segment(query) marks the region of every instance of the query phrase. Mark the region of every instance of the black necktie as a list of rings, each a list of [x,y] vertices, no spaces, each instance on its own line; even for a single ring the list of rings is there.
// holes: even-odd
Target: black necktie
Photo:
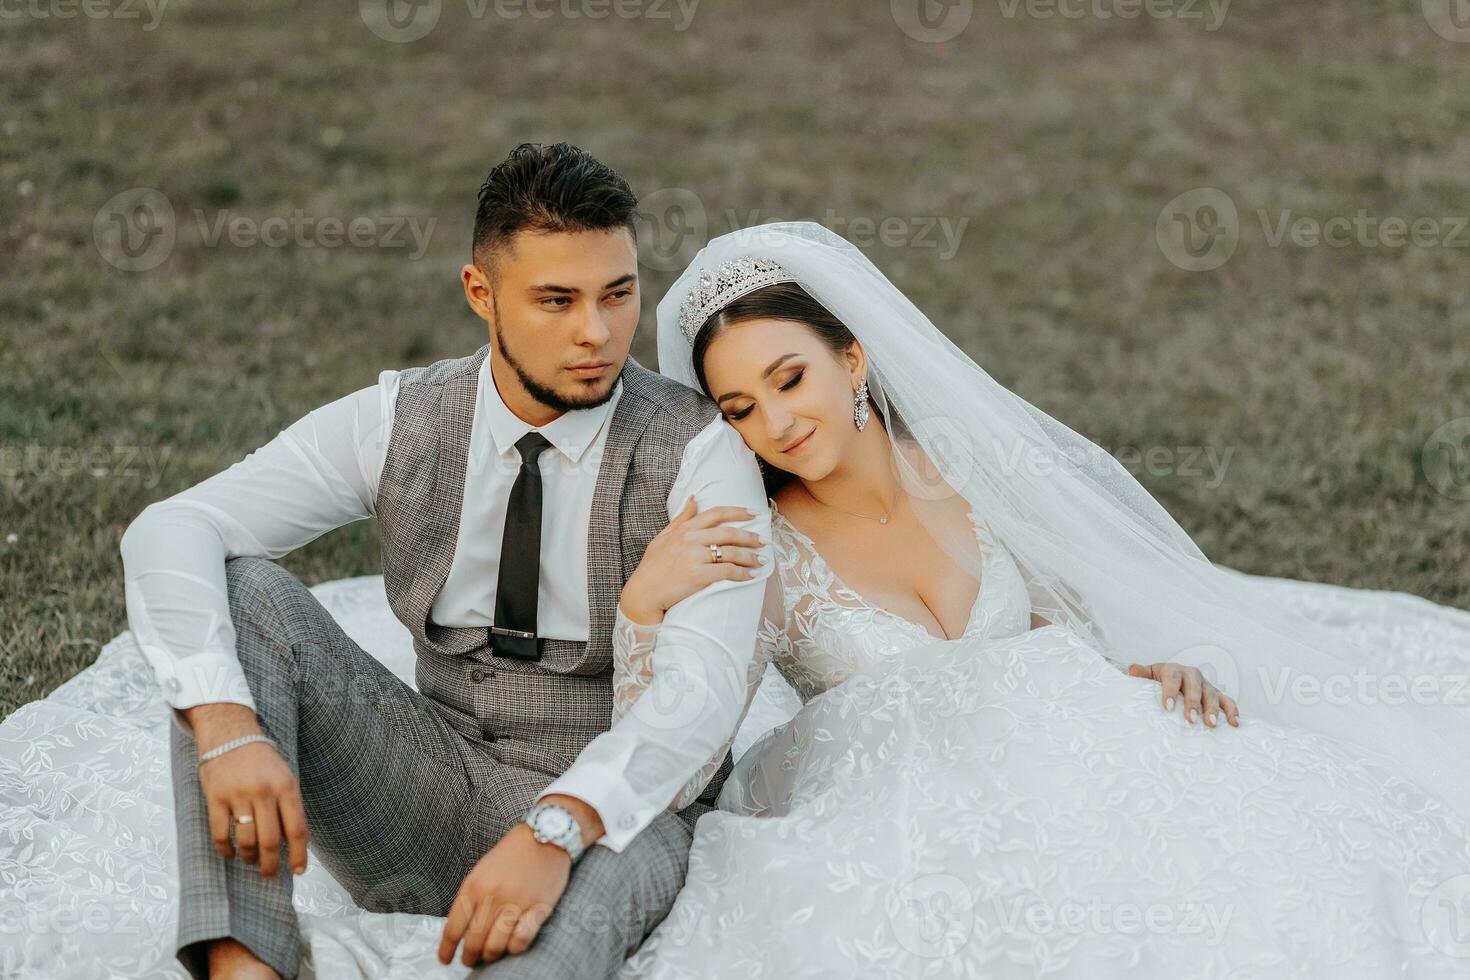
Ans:
[[[536,635],[542,507],[542,486],[537,458],[551,444],[539,432],[530,431],[515,444],[522,462],[509,496],[500,556],[493,625],[490,629],[490,642],[494,653],[500,656],[528,660],[540,660],[540,652]]]

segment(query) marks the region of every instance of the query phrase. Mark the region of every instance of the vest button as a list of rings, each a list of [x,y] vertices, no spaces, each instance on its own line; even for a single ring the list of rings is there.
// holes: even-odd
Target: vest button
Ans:
[[[475,683],[481,683],[486,678],[486,671],[480,668],[475,668],[471,674],[471,680]]]

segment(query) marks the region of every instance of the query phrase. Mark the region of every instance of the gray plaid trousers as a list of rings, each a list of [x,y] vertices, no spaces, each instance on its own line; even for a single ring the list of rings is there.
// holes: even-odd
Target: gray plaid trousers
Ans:
[[[263,558],[241,557],[226,562],[230,609],[237,636],[237,650],[263,728],[298,776],[304,801],[313,860],[322,860],[361,908],[445,916],[466,873],[522,815],[503,807],[505,780],[524,785],[530,774],[507,767],[450,721],[455,709],[419,693],[354,643],[308,590],[286,570]],[[497,980],[610,977],[668,912],[684,880],[694,821],[708,806],[692,806],[677,814],[664,811],[619,854],[593,845],[573,867],[569,886],[528,951],[476,969],[471,976]],[[277,877],[267,880],[256,865],[221,858],[211,839],[193,735],[174,717],[171,744],[180,887],[177,958],[195,978],[208,977],[206,941],[227,936],[237,939],[288,980],[300,969],[300,934],[291,900],[291,876],[283,845]]]

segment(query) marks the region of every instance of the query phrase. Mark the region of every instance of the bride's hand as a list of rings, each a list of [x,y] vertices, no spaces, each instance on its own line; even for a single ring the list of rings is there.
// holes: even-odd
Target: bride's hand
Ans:
[[[1234,699],[1222,693],[1202,675],[1198,668],[1170,662],[1163,662],[1151,665],[1130,664],[1129,676],[1149,678],[1161,684],[1161,698],[1164,709],[1171,711],[1174,698],[1180,694],[1182,689],[1186,722],[1193,723],[1195,715],[1202,714],[1207,727],[1215,727],[1216,713],[1223,711],[1229,724],[1239,728],[1238,707]]]
[[[634,572],[623,586],[620,603],[624,614],[635,622],[647,625],[661,623],[665,611],[684,598],[719,580],[749,580],[761,563],[758,551],[767,542],[755,532],[723,525],[728,522],[749,520],[757,515],[742,507],[715,506],[698,513],[692,496],[663,531],[652,539]],[[720,546],[721,561],[714,561],[709,545]]]

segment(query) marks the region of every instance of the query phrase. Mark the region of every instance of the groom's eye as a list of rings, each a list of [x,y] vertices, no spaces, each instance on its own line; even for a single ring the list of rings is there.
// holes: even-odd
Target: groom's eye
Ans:
[[[561,296],[545,297],[541,302],[544,305],[550,304],[558,308],[562,308],[572,302],[570,297]]]
[[[623,290],[619,290],[609,295],[609,299],[624,299],[630,296],[633,291],[629,289],[625,289]]]

